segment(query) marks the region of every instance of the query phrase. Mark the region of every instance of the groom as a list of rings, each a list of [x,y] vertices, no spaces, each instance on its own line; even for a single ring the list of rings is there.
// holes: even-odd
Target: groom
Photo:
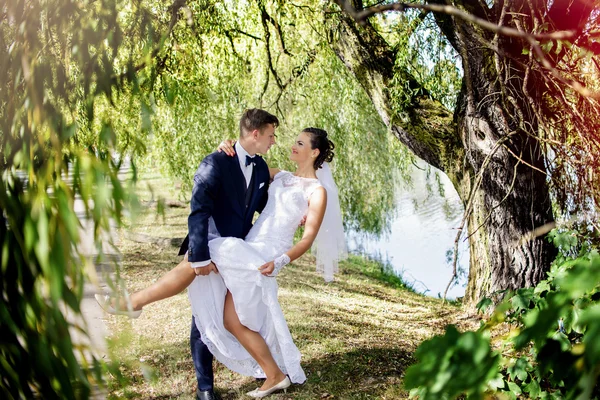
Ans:
[[[211,260],[207,241],[220,236],[244,238],[250,230],[255,211],[261,212],[266,204],[270,177],[267,163],[256,153],[265,154],[275,142],[275,128],[280,124],[277,117],[261,109],[249,109],[244,112],[240,121],[240,136],[235,146],[236,156],[232,157],[220,152],[213,153],[204,158],[195,174],[191,203],[191,210],[188,220],[188,234],[181,247],[179,255],[187,253],[189,262],[197,275],[207,275],[212,272],[217,273],[217,267]],[[201,341],[200,334],[192,317],[190,340],[191,349],[198,385],[197,400],[210,400],[217,399],[213,389],[212,355],[205,344]]]

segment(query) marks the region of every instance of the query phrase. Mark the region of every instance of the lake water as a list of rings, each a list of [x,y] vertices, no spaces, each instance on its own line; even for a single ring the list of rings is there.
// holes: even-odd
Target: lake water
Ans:
[[[394,218],[390,223],[391,232],[378,238],[350,231],[348,244],[350,252],[367,254],[390,264],[397,273],[418,292],[437,297],[443,294],[452,274],[452,255],[446,253],[453,251],[457,228],[461,221],[464,208],[453,186],[446,175],[421,161],[411,170],[411,184],[402,183],[396,189],[396,210]],[[459,252],[458,265],[466,272],[469,264],[469,247],[463,236],[459,243]],[[448,299],[464,296],[466,281],[466,273],[459,277],[459,283],[448,290]]]

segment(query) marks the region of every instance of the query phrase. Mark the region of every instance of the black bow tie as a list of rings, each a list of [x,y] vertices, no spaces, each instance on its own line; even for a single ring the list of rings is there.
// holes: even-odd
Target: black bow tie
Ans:
[[[245,164],[245,166],[247,166],[254,162],[254,157],[250,157],[249,155],[246,155]]]

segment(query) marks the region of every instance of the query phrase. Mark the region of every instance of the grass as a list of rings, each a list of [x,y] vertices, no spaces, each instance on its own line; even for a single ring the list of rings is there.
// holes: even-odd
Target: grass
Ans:
[[[293,337],[303,356],[302,365],[308,377],[306,384],[293,386],[288,393],[275,395],[272,399],[394,399],[409,397],[402,383],[406,368],[415,362],[413,354],[420,342],[443,331],[447,323],[457,323],[462,310],[454,304],[442,304],[441,300],[419,295],[406,288],[401,280],[392,278],[379,264],[354,255],[340,265],[340,273],[333,283],[326,283],[315,271],[313,256],[308,254],[286,267],[278,277],[280,301]],[[123,379],[109,378],[109,398],[172,399],[194,399],[195,377],[189,349],[189,336],[191,313],[186,291],[164,301],[147,306],[139,319],[133,321],[123,317],[106,316],[110,333],[109,343],[112,361],[117,361]],[[151,284],[180,261],[176,248],[128,241],[122,231],[119,246],[123,256],[121,275],[131,292]],[[152,206],[131,217],[136,222],[127,229],[148,235],[164,237],[183,237],[187,230],[187,209],[166,209],[164,216],[158,216]],[[215,387],[224,399],[248,398],[243,394],[260,385],[254,379],[235,374],[215,361]],[[137,193],[142,202],[151,200],[152,192],[145,186],[148,182],[166,198],[175,198],[177,193],[173,182],[154,174],[144,176]]]

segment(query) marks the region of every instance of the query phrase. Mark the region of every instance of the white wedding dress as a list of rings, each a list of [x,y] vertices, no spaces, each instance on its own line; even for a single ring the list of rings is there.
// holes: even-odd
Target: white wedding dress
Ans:
[[[230,332],[223,327],[224,302],[227,289],[232,293],[237,314],[242,324],[254,331],[259,332],[266,342],[280,369],[295,383],[302,383],[307,379],[300,365],[300,353],[293,341],[277,298],[278,285],[275,278],[262,275],[258,270],[261,265],[274,259],[292,247],[295,232],[308,209],[308,201],[313,191],[321,185],[318,179],[299,178],[287,171],[281,171],[274,178],[268,192],[269,196],[266,206],[247,236],[245,240],[230,237],[213,239],[209,243],[211,258],[219,270],[219,274],[212,273],[207,276],[197,276],[189,287],[188,293],[194,317],[203,341],[215,357],[229,369],[244,375],[264,378],[265,374],[257,363]]]

